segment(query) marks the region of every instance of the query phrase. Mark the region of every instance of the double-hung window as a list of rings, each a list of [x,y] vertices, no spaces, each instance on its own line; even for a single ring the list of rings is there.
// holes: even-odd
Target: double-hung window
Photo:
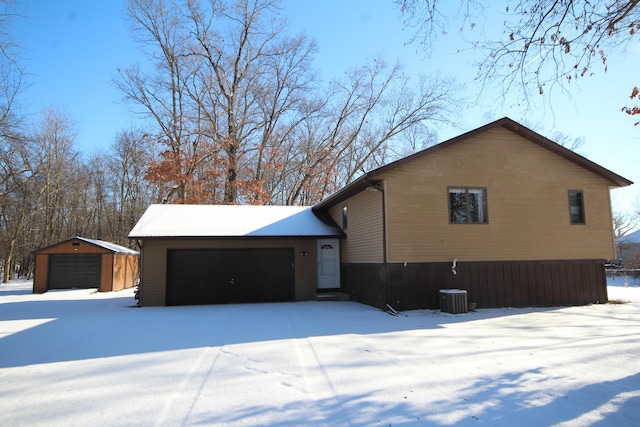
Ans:
[[[449,203],[449,219],[450,223],[488,223],[486,188],[449,187],[448,191]]]

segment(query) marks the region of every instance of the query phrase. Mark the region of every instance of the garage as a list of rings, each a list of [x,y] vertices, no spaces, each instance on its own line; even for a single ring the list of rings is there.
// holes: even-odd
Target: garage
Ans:
[[[94,288],[101,292],[117,291],[135,286],[138,281],[139,269],[139,252],[110,242],[76,236],[34,251],[35,267],[33,293],[41,293],[56,289],[89,289]]]
[[[52,254],[49,258],[49,268],[48,289],[83,288],[99,288],[101,277],[101,264],[102,256],[99,254]]]
[[[167,262],[167,305],[223,304],[232,303],[276,302],[292,301],[295,295],[294,264],[294,248],[258,248],[256,249],[195,249],[169,250]]]
[[[327,268],[322,267],[327,257],[318,255],[319,242],[333,241],[338,249],[338,240],[345,235],[329,215],[316,215],[310,207],[294,206],[221,205],[183,205],[157,204],[149,206],[130,233],[129,238],[136,241],[141,250],[139,305],[148,306],[282,302],[311,300],[316,298],[321,287],[318,278]],[[339,268],[332,270],[339,275]],[[339,260],[339,251],[334,259]]]

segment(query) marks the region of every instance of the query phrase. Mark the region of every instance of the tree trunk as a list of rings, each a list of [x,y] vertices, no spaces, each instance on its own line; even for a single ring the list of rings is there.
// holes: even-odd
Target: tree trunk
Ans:
[[[14,249],[15,247],[15,240],[11,240],[9,243],[8,251],[4,261],[4,271],[2,283],[7,284],[10,279],[11,275]]]
[[[237,148],[234,144],[227,149],[228,159],[228,164],[226,174],[226,178],[224,196],[224,204],[236,204],[237,200]]]

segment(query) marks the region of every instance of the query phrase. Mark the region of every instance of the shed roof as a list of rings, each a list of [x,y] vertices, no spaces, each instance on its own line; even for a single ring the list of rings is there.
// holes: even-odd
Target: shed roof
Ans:
[[[613,187],[621,187],[631,185],[631,181],[550,140],[507,117],[493,122],[411,155],[398,160],[366,173],[339,191],[319,202],[313,207],[314,211],[333,206],[362,191],[368,187],[375,187],[378,176],[388,171],[425,156],[438,151],[492,129],[500,127],[507,129],[528,140],[608,180]]]
[[[622,237],[617,240],[617,243],[640,244],[640,230],[637,230],[633,232],[626,235]]]
[[[45,247],[39,249],[33,252],[36,253],[41,252],[53,247],[69,242],[73,240],[79,240],[84,242],[104,249],[111,252],[116,253],[121,253],[125,254],[138,255],[139,252],[129,248],[109,242],[94,239],[90,239],[77,236],[65,240]]]
[[[129,234],[129,238],[201,238],[205,237],[218,238],[251,237],[339,237],[344,234],[329,217],[312,212],[311,207],[289,206],[225,205],[190,205],[154,204],[149,207]]]

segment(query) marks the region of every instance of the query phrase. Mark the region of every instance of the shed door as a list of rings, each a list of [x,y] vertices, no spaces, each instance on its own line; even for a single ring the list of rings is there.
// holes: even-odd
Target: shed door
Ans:
[[[50,254],[49,258],[48,289],[90,288],[99,288],[101,279],[101,254]]]
[[[292,301],[295,295],[294,286],[293,248],[279,248],[277,249],[225,249],[189,250],[167,250],[167,305],[180,305],[271,302]]]

